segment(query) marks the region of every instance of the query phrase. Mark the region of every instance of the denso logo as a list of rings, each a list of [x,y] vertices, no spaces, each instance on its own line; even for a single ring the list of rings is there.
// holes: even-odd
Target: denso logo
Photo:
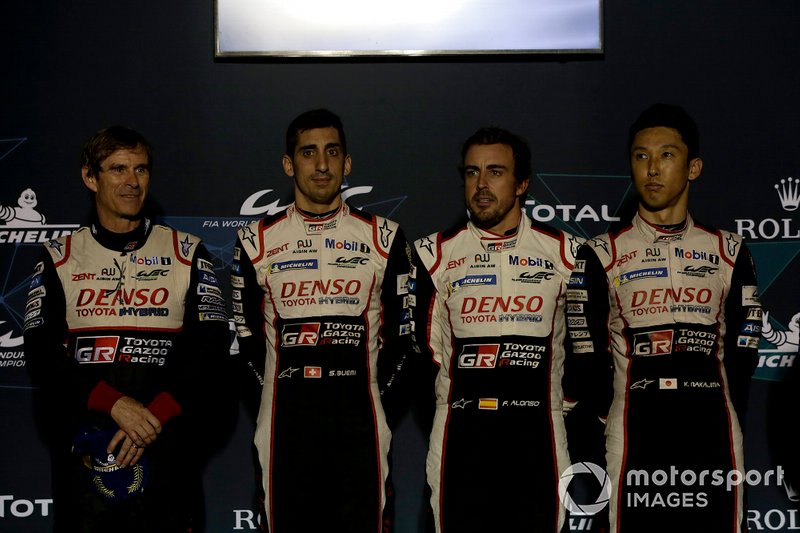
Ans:
[[[496,363],[497,357],[499,350],[499,344],[482,345],[475,344],[464,346],[458,360],[458,368],[494,368]]]
[[[103,306],[114,306],[121,305],[141,307],[146,305],[155,306],[161,306],[169,299],[169,291],[165,288],[161,287],[154,290],[148,288],[132,289],[128,290],[120,289],[111,293],[104,290],[97,290],[89,288],[81,289],[76,303],[77,307],[84,307],[88,305]]]
[[[281,298],[298,297],[321,295],[337,295],[342,294],[351,295],[357,295],[361,289],[361,280],[328,279],[324,281],[318,280],[312,280],[297,282],[285,282],[281,287]]]
[[[281,335],[282,337],[282,346],[286,347],[301,346],[316,346],[319,335],[320,323],[304,323],[302,324],[288,324],[283,327]]]
[[[116,353],[119,340],[119,336],[108,336],[104,337],[79,337],[76,341],[75,358],[77,362],[82,364],[103,363],[113,363],[115,358]]]
[[[538,312],[542,307],[544,299],[540,296],[520,296],[497,297],[487,296],[479,298],[471,297],[464,298],[461,309],[461,314],[484,313],[509,312],[514,312],[527,311],[533,313]]]
[[[712,298],[712,291],[707,288],[682,287],[676,290],[667,288],[663,289],[652,289],[649,291],[635,291],[632,293],[631,304],[634,308],[644,305],[659,305],[673,303],[695,303],[706,304],[710,302]]]
[[[634,355],[641,356],[653,356],[672,353],[673,332],[671,329],[651,332],[634,334]]]

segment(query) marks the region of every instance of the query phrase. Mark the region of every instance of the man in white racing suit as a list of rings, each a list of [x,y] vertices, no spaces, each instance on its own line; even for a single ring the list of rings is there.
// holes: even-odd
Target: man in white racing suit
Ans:
[[[201,450],[216,437],[198,432],[209,426],[219,429],[221,421],[214,404],[227,405],[225,368],[230,340],[225,303],[208,253],[197,237],[152,222],[143,212],[149,188],[152,161],[150,144],[137,132],[121,125],[97,131],[84,145],[81,162],[83,182],[94,195],[94,208],[90,224],[71,235],[47,242],[31,281],[25,320],[25,354],[32,381],[41,390],[40,418],[50,442],[53,472],[54,530],[68,532],[185,532],[203,529]],[[79,451],[85,438],[100,438],[95,451]],[[123,487],[110,484],[116,477],[129,481]],[[90,470],[93,459],[100,457],[101,466]]]
[[[481,128],[463,144],[461,173],[470,220],[453,228],[415,241],[415,263],[410,284],[415,345],[434,363],[435,411],[427,461],[427,472],[434,525],[437,533],[462,533],[492,531],[535,532],[559,532],[566,514],[558,496],[558,479],[569,463],[562,408],[561,380],[565,355],[566,328],[564,309],[567,284],[579,242],[576,237],[527,218],[519,200],[527,191],[531,169],[529,148],[521,138],[501,128]]]
[[[697,223],[687,212],[689,189],[702,171],[696,124],[682,108],[658,103],[644,111],[630,128],[629,146],[633,182],[641,200],[631,225],[588,241],[579,251],[567,296],[567,311],[574,356],[569,357],[564,383],[567,408],[581,401],[606,421],[606,461],[612,489],[609,504],[610,532],[673,531],[733,532],[746,531],[743,491],[744,462],[741,424],[751,376],[755,368],[762,317],[753,262],[741,236]]]
[[[285,211],[239,230],[232,272],[233,306],[241,357],[249,374],[246,386],[258,413],[255,438],[263,492],[262,523],[273,533],[324,531],[378,533],[390,530],[392,496],[389,473],[390,424],[396,401],[392,390],[410,345],[407,287],[411,251],[397,223],[355,209],[342,201],[341,184],[352,167],[340,118],[327,110],[312,110],[297,117],[288,127],[283,169],[294,181],[295,201]]]

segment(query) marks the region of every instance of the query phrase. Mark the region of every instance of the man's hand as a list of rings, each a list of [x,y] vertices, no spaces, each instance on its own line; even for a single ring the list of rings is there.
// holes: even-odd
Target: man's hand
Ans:
[[[124,396],[115,402],[111,410],[111,416],[132,443],[139,447],[143,447],[155,441],[157,434],[161,432],[162,428],[158,418],[154,415],[144,406],[138,401],[133,398]]]
[[[128,466],[132,466],[136,464],[142,456],[145,448],[137,445],[128,437],[124,430],[120,429],[116,433],[108,445],[107,450],[108,453],[114,453],[118,446],[120,447],[119,453],[115,454],[116,462],[117,466],[124,468]]]

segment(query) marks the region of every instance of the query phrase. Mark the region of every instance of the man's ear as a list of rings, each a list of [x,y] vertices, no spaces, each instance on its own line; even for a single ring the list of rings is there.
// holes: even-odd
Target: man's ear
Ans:
[[[700,175],[702,171],[703,163],[701,157],[696,157],[690,161],[689,166],[689,173],[688,177],[689,181],[693,181],[697,179]]]
[[[344,164],[344,176],[348,176],[350,174],[352,166],[351,156],[348,153],[345,157]]]
[[[529,179],[525,179],[516,183],[516,197],[520,197],[526,193],[528,189],[529,185]],[[520,200],[524,203],[524,198]]]
[[[292,159],[287,155],[282,155],[282,163],[283,169],[286,175],[292,177],[294,176],[294,171]]]
[[[95,176],[91,171],[89,167],[83,166],[81,170],[82,178],[84,184],[87,188],[93,192],[97,193],[97,181]]]

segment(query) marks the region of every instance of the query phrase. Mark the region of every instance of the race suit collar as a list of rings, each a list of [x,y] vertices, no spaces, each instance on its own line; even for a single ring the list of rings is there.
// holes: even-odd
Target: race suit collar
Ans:
[[[654,243],[661,242],[682,240],[687,231],[693,227],[694,223],[691,215],[687,213],[685,224],[679,229],[671,231],[657,225],[653,225],[646,221],[637,213],[633,219],[633,226],[649,241]]]
[[[101,225],[95,216],[91,218],[90,225],[91,234],[99,244],[105,248],[121,252],[128,252],[136,250],[142,247],[145,243],[152,228],[152,224],[149,218],[142,218],[141,223],[134,230],[124,233],[115,233],[110,231]]]
[[[349,206],[343,201],[339,208],[322,216],[310,215],[306,214],[293,203],[288,209],[288,215],[294,218],[304,226],[306,235],[316,235],[333,230],[338,227],[341,222],[343,216],[349,214]]]
[[[522,229],[532,223],[523,210],[522,211],[519,224],[514,232],[508,235],[500,235],[478,228],[472,221],[468,222],[469,229],[479,241],[486,252],[498,252],[516,248],[519,236],[522,235]]]

